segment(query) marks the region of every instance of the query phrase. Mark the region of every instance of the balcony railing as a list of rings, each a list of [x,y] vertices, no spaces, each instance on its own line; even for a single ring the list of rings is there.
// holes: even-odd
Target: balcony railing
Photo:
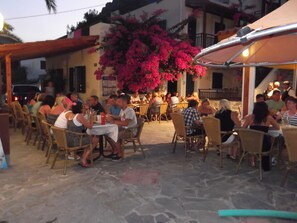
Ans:
[[[190,36],[190,38],[195,44],[193,45],[198,46],[200,46],[204,48],[208,47],[215,44],[216,42],[217,44],[217,39],[215,35],[214,34],[204,33],[199,33],[194,36]]]
[[[199,89],[199,97],[200,99],[207,98],[211,100],[214,100],[227,99],[231,101],[240,101],[241,99],[241,91],[238,89]]]

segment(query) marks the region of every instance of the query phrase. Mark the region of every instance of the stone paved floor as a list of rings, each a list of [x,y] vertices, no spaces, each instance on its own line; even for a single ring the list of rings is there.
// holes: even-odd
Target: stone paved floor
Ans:
[[[116,162],[105,160],[97,161],[94,168],[82,169],[76,164],[71,165],[66,176],[62,175],[62,161],[57,162],[57,167],[53,171],[45,163],[44,152],[36,150],[34,146],[26,146],[19,131],[11,134],[12,149],[11,147],[11,168],[0,172],[0,221],[12,223],[44,223],[48,222],[61,223],[79,223],[83,222],[94,223],[116,223],[120,222],[137,223],[219,223],[268,223],[272,222],[283,223],[292,221],[260,219],[252,218],[220,218],[216,214],[221,209],[247,208],[297,211],[297,179],[296,174],[291,176],[286,187],[282,188],[279,185],[284,173],[284,169],[274,168],[270,173],[264,173],[264,178],[262,182],[257,181],[258,172],[244,163],[239,174],[234,175],[235,163],[229,160],[225,160],[223,169],[218,168],[217,155],[213,152],[209,153],[206,163],[201,162],[201,154],[190,154],[190,158],[186,162],[183,156],[182,146],[179,144],[176,155],[171,153],[172,144],[170,143],[173,132],[172,122],[145,124],[142,140],[145,145],[147,158],[143,159],[140,153],[128,151],[127,157],[124,161]]]

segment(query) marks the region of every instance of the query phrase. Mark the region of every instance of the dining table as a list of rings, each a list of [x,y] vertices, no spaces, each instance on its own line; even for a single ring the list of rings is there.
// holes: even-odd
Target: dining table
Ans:
[[[88,129],[86,131],[88,135],[94,135],[98,136],[102,135],[106,135],[110,138],[115,142],[119,141],[118,140],[118,125],[114,124],[107,123],[103,125],[98,123],[95,123],[92,128]]]
[[[87,129],[86,133],[89,135],[96,136],[106,136],[110,138],[115,142],[119,141],[118,140],[118,125],[114,124],[107,123],[105,124],[101,124],[97,122],[98,123],[94,123],[93,127],[88,129]],[[98,159],[102,156],[105,157],[103,149],[103,144],[99,149],[99,155],[98,157],[93,159],[94,161]]]

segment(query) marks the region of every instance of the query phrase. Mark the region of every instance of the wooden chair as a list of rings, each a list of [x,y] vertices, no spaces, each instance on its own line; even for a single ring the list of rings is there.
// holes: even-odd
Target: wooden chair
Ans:
[[[27,105],[23,105],[22,109],[24,113],[25,112],[26,113],[30,113]]]
[[[34,133],[36,134],[35,138],[36,137],[34,141],[34,146],[36,143],[36,141],[38,137],[37,133],[38,135],[37,129],[35,123],[32,122],[32,118],[31,114],[27,113],[24,113],[26,119],[27,125],[27,129],[26,133],[25,140],[27,143],[28,146],[31,139],[33,133]]]
[[[42,113],[38,113],[38,117],[39,117],[41,121],[47,121],[46,116]]]
[[[37,148],[39,150],[41,145],[45,143],[45,137],[43,133],[43,130],[41,124],[40,118],[38,116],[32,115],[32,117],[34,121],[36,128],[36,135],[33,145],[35,146],[37,141],[38,141]]]
[[[145,154],[140,139],[142,132],[144,124],[144,119],[142,118],[138,118],[137,121],[137,126],[133,127],[125,128],[124,130],[122,144],[122,149],[124,152],[125,146],[125,144],[129,143],[133,143],[133,147],[135,153],[137,148],[136,146],[136,143],[138,143],[141,150],[144,158],[145,158]]]
[[[297,132],[297,128],[292,127],[288,127],[286,128],[282,128],[283,135],[285,140],[286,147],[288,155],[288,160],[287,169],[283,180],[281,184],[281,186],[284,186],[287,181],[288,176],[291,170],[297,167],[297,146],[296,142]]]
[[[65,176],[67,171],[67,166],[68,156],[70,152],[77,152],[77,150],[87,148],[91,149],[92,150],[91,140],[89,144],[83,144],[83,136],[87,135],[84,133],[79,133],[68,131],[65,129],[59,128],[52,126],[51,128],[58,148],[51,166],[51,169],[53,169],[55,165],[57,158],[62,150],[63,152],[64,150],[65,159],[63,173]],[[67,134],[73,135],[75,137],[79,137],[79,145],[77,146],[69,147],[67,141]],[[91,158],[90,156],[91,164],[92,166],[93,164],[93,156],[91,151]]]
[[[204,157],[203,161],[205,162],[209,147],[210,144],[214,146],[219,150],[220,156],[220,166],[222,169],[223,165],[223,149],[228,148],[236,144],[238,145],[238,141],[235,139],[230,141],[230,143],[228,139],[226,142],[222,142],[222,136],[229,134],[233,134],[235,132],[225,132],[221,131],[220,126],[220,120],[214,117],[209,116],[207,117],[203,117],[203,124],[204,128],[207,138],[207,143],[204,155]]]
[[[259,176],[261,181],[262,179],[262,156],[269,156],[271,152],[273,146],[274,138],[266,133],[264,132],[251,129],[240,128],[236,130],[239,136],[242,150],[242,154],[236,169],[236,173],[238,173],[240,165],[242,162],[245,156],[249,154],[252,155],[256,156],[259,160]],[[272,139],[270,149],[269,147],[267,152],[263,152],[263,144],[264,136],[266,136]]]
[[[53,146],[56,144],[56,143],[53,138],[50,130],[51,130],[52,125],[51,125],[45,121],[43,120],[42,119],[41,123],[46,139],[46,141],[45,141],[47,145],[46,156],[46,164],[48,163],[51,155]]]
[[[187,108],[188,107],[188,103],[186,102],[181,102],[176,104],[176,108],[179,109],[183,110]]]
[[[14,129],[16,132],[16,128],[20,125],[22,129],[22,133],[24,133],[24,117],[23,115],[21,106],[19,102],[17,101],[15,101],[11,103],[12,115],[13,119]]]
[[[168,104],[166,103],[162,103],[160,106],[160,110],[158,114],[157,115],[157,119],[159,119],[159,123],[161,123],[161,119],[163,115],[165,117],[167,122],[168,122],[167,112]]]
[[[140,104],[139,107],[139,112],[136,112],[136,114],[139,118],[144,117],[147,121],[148,123],[149,121],[149,119],[147,114],[148,112],[149,104]]]
[[[199,140],[204,140],[204,135],[187,136],[187,133],[186,128],[191,128],[185,126],[184,116],[182,114],[176,113],[172,113],[171,115],[173,123],[175,130],[174,145],[173,149],[173,153],[175,153],[177,142],[179,140],[183,141],[184,142],[185,154],[185,158],[187,157],[188,147],[189,143],[193,143]],[[204,146],[203,149],[205,149]]]

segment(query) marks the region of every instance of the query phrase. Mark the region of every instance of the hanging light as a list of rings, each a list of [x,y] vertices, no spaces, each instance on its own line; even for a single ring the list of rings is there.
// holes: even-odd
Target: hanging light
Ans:
[[[249,55],[249,49],[248,48],[246,49],[242,52],[242,56],[244,57],[248,57]]]
[[[0,31],[2,31],[4,26],[4,18],[2,14],[0,12]]]

